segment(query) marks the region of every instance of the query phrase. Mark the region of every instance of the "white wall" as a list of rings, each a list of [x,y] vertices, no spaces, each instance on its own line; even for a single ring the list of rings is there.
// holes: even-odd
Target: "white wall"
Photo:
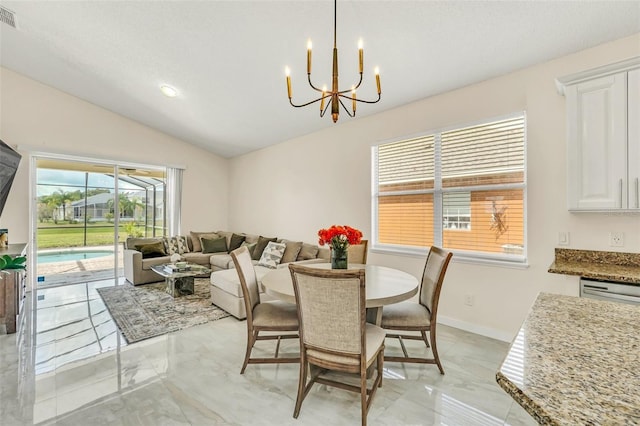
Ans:
[[[20,147],[26,147],[34,151],[69,154],[78,156],[155,165],[175,165],[186,166],[184,177],[182,228],[186,232],[197,229],[227,228],[228,161],[209,152],[174,138],[87,102],[32,80],[5,68],[0,68],[0,139],[12,146],[17,146],[23,157],[0,221],[0,227],[9,229],[10,243],[28,242],[29,192],[29,152]]]
[[[553,259],[559,231],[570,232],[570,248],[608,250],[608,231],[625,232],[625,246],[618,251],[640,252],[640,215],[570,214],[566,208],[565,99],[557,93],[554,82],[556,77],[640,55],[640,34],[633,36],[500,77],[358,120],[343,117],[340,125],[230,160],[229,179],[230,188],[229,225],[234,230],[315,242],[317,230],[334,224],[346,224],[361,229],[367,238],[371,237],[371,178],[370,147],[375,144],[455,124],[463,124],[524,110],[527,114],[528,148],[528,269],[518,269],[454,262],[450,266],[443,290],[439,314],[443,322],[506,340],[514,336],[539,291],[578,295],[577,278],[551,274],[547,270]],[[370,262],[396,267],[418,275],[425,259],[370,252]],[[471,307],[463,304],[464,294],[474,294],[476,303]]]

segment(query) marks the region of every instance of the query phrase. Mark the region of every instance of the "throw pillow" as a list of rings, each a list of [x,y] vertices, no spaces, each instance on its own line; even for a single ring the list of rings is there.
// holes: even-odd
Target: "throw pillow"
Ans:
[[[288,263],[296,261],[298,255],[302,247],[303,243],[301,242],[297,242],[293,241],[283,240],[286,245],[285,251],[282,258],[281,263]]]
[[[262,266],[273,269],[280,263],[287,245],[285,243],[268,242],[257,264],[258,266]]]
[[[277,238],[276,237],[270,238],[259,236],[258,241],[255,248],[252,254],[252,260],[259,260],[264,250],[270,241],[271,242],[276,242]]]
[[[159,257],[165,256],[167,255],[165,251],[164,245],[162,241],[158,241],[160,242],[139,245],[135,245],[136,250],[141,252],[143,259]]]
[[[205,238],[201,238],[202,253],[212,253],[227,252],[227,246],[225,237],[221,237],[213,239]]]
[[[250,255],[252,256],[253,254],[253,252],[256,246],[256,243],[248,243],[245,241],[240,245],[242,246],[246,246],[248,250]]]
[[[303,260],[314,259],[316,258],[319,251],[318,247],[310,244],[304,243],[298,255],[297,260]]]
[[[240,247],[245,240],[246,237],[244,235],[240,235],[233,233],[230,242],[228,249],[229,253],[234,250]]]
[[[208,232],[195,232],[191,231],[190,233],[192,245],[193,246],[192,251],[194,252],[198,252],[202,251],[202,248],[200,238],[203,237],[212,239],[220,237],[218,234],[212,231]]]
[[[164,240],[165,249],[166,253],[170,255],[176,254],[182,254],[190,252],[188,245],[186,236],[175,236],[173,237],[165,237]]]

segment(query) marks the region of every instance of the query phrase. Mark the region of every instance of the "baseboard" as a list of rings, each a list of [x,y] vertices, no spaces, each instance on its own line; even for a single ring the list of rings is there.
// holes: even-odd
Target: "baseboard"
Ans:
[[[482,326],[457,319],[439,315],[438,318],[438,323],[460,329],[466,331],[502,341],[509,343],[513,342],[514,335],[504,331]]]

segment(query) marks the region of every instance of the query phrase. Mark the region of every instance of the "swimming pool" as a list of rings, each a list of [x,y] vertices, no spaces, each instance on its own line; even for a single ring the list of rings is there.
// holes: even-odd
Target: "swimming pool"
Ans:
[[[113,251],[107,250],[84,250],[81,249],[77,250],[57,251],[37,253],[37,263],[51,263],[67,261],[75,261],[84,260],[108,256],[113,256]]]

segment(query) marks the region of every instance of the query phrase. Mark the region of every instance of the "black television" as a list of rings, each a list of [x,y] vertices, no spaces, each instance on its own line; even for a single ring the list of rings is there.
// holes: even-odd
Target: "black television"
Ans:
[[[11,187],[19,164],[21,159],[21,155],[0,139],[0,216],[1,216]]]

